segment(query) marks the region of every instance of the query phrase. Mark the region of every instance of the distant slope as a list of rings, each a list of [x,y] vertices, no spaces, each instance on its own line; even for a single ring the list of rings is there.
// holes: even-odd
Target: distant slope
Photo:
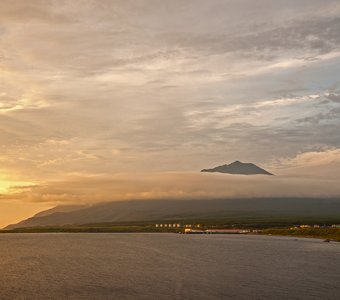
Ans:
[[[57,212],[69,212],[77,210],[88,207],[90,205],[60,205],[44,211],[38,213],[33,216],[36,217],[40,217],[50,215]]]
[[[227,164],[210,169],[204,169],[200,171],[203,172],[215,172],[232,174],[247,175],[261,175],[259,174],[266,175],[274,175],[252,163],[243,163],[239,161],[236,161],[228,165],[229,164]]]
[[[56,212],[51,214],[32,217],[17,224],[8,226],[6,229],[24,227],[61,225],[78,225],[95,223],[116,222],[157,221],[176,220],[215,219],[238,222],[247,221],[258,221],[264,219],[281,221],[294,219],[298,221],[308,219],[329,220],[340,222],[340,200],[330,199],[299,199],[239,199],[217,200],[147,200],[121,201],[99,204],[84,208],[68,212]]]

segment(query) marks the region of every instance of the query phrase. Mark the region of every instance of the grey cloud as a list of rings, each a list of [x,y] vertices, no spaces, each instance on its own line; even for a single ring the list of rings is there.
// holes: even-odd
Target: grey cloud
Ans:
[[[199,55],[196,59],[201,59],[200,55],[207,55],[227,53],[250,56],[263,60],[271,60],[280,56],[284,50],[298,50],[302,52],[311,51],[310,55],[316,55],[312,51],[323,52],[329,52],[339,47],[339,39],[338,35],[340,22],[338,17],[315,16],[307,20],[298,18],[288,20],[286,26],[273,20],[273,22],[252,24],[261,20],[249,21],[248,26],[234,29],[235,32],[226,32],[227,25],[222,26],[223,22],[223,13],[229,17],[225,19],[226,25],[230,22],[228,18],[232,16],[229,12],[230,8],[239,6],[234,2],[224,3],[220,1],[214,1],[210,6],[201,1],[201,7],[192,1],[188,4],[168,3],[163,7],[154,3],[152,10],[150,4],[140,2],[136,4],[118,2],[116,5],[106,1],[100,4],[95,2],[87,1],[85,6],[75,11],[76,4],[61,1],[59,5],[62,9],[48,1],[35,1],[26,8],[19,2],[12,6],[4,0],[3,11],[10,10],[16,13],[16,19],[21,20],[23,15],[27,17],[42,16],[47,19],[53,20],[53,13],[78,20],[71,24],[61,20],[59,26],[45,27],[34,24],[28,23],[28,27],[32,32],[19,29],[21,45],[29,52],[34,64],[38,61],[44,69],[47,62],[50,68],[60,69],[65,67],[68,72],[77,72],[78,76],[106,71],[110,68],[133,65],[143,70],[146,64],[152,62],[155,58],[170,59],[177,57],[188,59],[192,56]],[[197,27],[195,19],[186,18],[182,20],[182,32],[172,31],[173,27],[161,21],[167,14],[164,8],[168,6],[177,11],[179,6],[183,6],[186,14],[195,16],[195,12],[203,15],[203,8],[210,10],[212,14],[218,14],[222,21],[217,25],[209,18],[203,34]],[[143,14],[137,14],[133,20],[128,18],[128,10],[135,5],[151,17],[148,21],[143,18]],[[155,12],[162,14],[153,21],[158,26],[153,27],[150,21]],[[276,15],[275,6],[273,10],[268,10],[268,15]],[[250,6],[250,10],[258,11],[258,6]],[[238,8],[239,14],[243,11],[243,6]],[[265,1],[261,7],[269,3]],[[291,9],[298,5],[291,5]],[[190,27],[190,31],[185,30]]]
[[[331,93],[327,95],[326,94],[326,98],[334,102],[339,103],[340,103],[340,94]]]
[[[313,55],[313,51],[317,51],[314,55],[318,53],[324,53],[339,49],[340,43],[340,39],[338,33],[340,29],[340,17],[322,17],[308,20],[294,20],[285,25],[272,23],[266,24],[261,24],[259,31],[253,31],[249,28],[248,31],[232,35],[221,32],[213,32],[203,35],[198,33],[194,34],[182,33],[170,33],[163,35],[163,39],[167,40],[171,44],[176,44],[191,49],[194,53],[201,50],[207,55],[226,53],[233,53],[241,51],[239,54],[249,55],[264,60],[271,60],[282,55],[281,51],[288,50],[298,50],[299,55],[306,55],[306,50],[311,51],[309,55]],[[313,58],[307,56],[305,60],[309,60]]]
[[[332,123],[336,125],[340,122],[340,108],[335,108],[323,113],[318,113],[312,116],[307,117],[295,120],[297,121],[295,122],[302,123],[307,123],[317,125],[321,123],[322,122],[328,124],[332,124]]]

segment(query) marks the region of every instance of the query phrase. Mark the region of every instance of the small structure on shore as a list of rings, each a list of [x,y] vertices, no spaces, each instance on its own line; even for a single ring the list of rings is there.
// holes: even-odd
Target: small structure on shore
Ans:
[[[155,224],[155,227],[158,228],[164,227],[175,228],[180,228],[181,226],[181,224],[177,223],[169,224],[165,223],[167,224]]]

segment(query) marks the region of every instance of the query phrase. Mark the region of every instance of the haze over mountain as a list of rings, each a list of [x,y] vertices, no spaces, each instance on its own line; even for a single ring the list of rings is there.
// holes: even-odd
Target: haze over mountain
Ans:
[[[62,211],[66,207],[50,210],[18,223],[7,227],[9,229],[24,227],[42,226],[79,225],[95,223],[126,222],[153,222],[158,221],[165,222],[168,220],[223,220],[223,222],[266,222],[275,220],[275,222],[284,222],[288,220],[298,222],[310,220],[327,221],[339,222],[340,210],[340,201],[335,199],[278,198],[263,198],[261,199],[243,199],[197,200],[144,200],[118,201],[93,205],[89,207],[84,207],[71,211]]]
[[[56,213],[64,213],[78,210],[83,209],[88,207],[90,205],[59,205],[50,209],[44,210],[34,215],[33,218],[43,217],[49,215]]]
[[[239,161],[236,161],[232,163],[228,165],[228,164],[223,165],[210,169],[204,169],[200,171],[203,172],[215,172],[232,174],[247,175],[261,175],[259,174],[266,175],[274,175],[252,163],[243,163]]]

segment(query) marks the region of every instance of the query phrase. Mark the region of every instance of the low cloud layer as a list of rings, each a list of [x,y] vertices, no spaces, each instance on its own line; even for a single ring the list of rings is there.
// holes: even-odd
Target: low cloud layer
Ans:
[[[275,173],[275,176],[259,175],[255,176],[189,172],[144,172],[124,173],[112,175],[105,175],[87,176],[83,174],[71,174],[68,180],[63,181],[45,182],[45,184],[13,186],[9,194],[0,196],[4,199],[20,199],[24,201],[43,203],[73,204],[80,203],[90,203],[119,200],[154,199],[180,199],[241,198],[278,197],[333,197],[340,197],[340,188],[338,181],[340,174],[340,149],[332,149],[325,151],[303,153],[291,158],[282,159],[278,161],[273,161],[268,170]]]

